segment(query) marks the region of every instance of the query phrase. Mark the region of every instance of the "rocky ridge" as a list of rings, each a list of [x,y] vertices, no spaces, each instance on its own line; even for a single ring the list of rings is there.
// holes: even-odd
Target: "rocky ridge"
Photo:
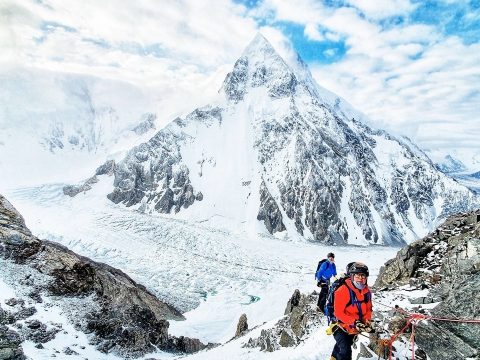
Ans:
[[[35,307],[26,305],[32,303],[41,304],[45,296],[56,299],[65,306],[65,310],[77,330],[90,334],[91,340],[99,350],[135,357],[153,351],[157,348],[169,351],[192,352],[205,348],[204,344],[197,340],[184,337],[173,337],[168,334],[169,319],[180,320],[184,319],[181,313],[171,306],[159,300],[143,286],[136,283],[127,275],[121,271],[105,264],[98,263],[76,254],[65,247],[53,242],[38,240],[25,225],[24,219],[6,199],[0,195],[0,261],[2,265],[2,279],[15,279],[12,284],[20,287],[26,299],[12,299],[6,302],[8,309],[0,309],[0,353],[3,359],[22,359],[21,342],[28,338],[40,345],[53,339],[57,331],[54,325],[47,326],[36,320],[28,320],[23,327],[20,323],[20,332],[10,330],[4,325],[17,326],[18,321],[29,319],[36,311]]]
[[[428,295],[410,300],[412,304],[438,303],[429,313],[432,317],[452,319],[480,319],[480,299],[478,295],[480,288],[480,210],[468,213],[462,213],[451,216],[439,227],[423,239],[416,241],[398,252],[396,258],[388,261],[381,270],[375,285],[386,292],[406,285],[412,288],[428,289]],[[476,358],[480,357],[480,325],[443,321],[428,321],[418,324],[416,340],[419,346],[433,359]]]
[[[259,337],[255,338],[251,338],[245,343],[244,347],[257,347],[266,352],[272,352],[283,347],[293,347],[299,344],[301,340],[307,337],[312,331],[317,329],[321,324],[320,316],[316,309],[317,294],[313,293],[308,296],[300,293],[297,288],[288,302],[285,311],[284,317],[273,327],[269,329],[263,329]]]

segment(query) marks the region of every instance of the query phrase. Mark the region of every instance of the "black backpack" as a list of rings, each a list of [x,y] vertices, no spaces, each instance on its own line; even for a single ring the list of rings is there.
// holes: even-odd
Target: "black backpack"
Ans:
[[[327,265],[327,270],[330,264],[331,263],[327,260],[329,259],[323,259],[318,262],[317,268],[314,275],[316,280],[316,275],[319,270],[321,266],[324,262],[328,262]]]
[[[333,322],[339,322],[334,315],[334,299],[335,291],[340,287],[345,284],[346,279],[348,279],[350,275],[344,275],[338,279],[333,282],[330,287],[329,290],[325,307],[325,313],[327,317],[329,324]],[[357,300],[354,292],[349,287],[350,299],[346,306],[353,304],[357,305],[359,311],[360,321],[363,321],[363,315],[361,309],[361,304],[362,302],[366,303],[370,301],[371,295],[370,291],[364,295],[364,300],[360,301]]]

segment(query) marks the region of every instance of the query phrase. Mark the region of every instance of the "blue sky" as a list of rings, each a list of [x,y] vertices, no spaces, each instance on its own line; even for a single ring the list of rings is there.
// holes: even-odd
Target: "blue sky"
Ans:
[[[411,12],[403,14],[396,14],[380,19],[369,19],[384,29],[390,29],[407,24],[423,24],[433,26],[439,34],[446,36],[457,36],[466,44],[478,43],[480,39],[480,1],[430,1],[412,1],[413,8]],[[336,40],[325,38],[320,41],[310,38],[305,33],[305,26],[294,21],[278,21],[273,14],[253,16],[259,26],[269,25],[282,31],[293,44],[296,50],[306,62],[333,63],[339,61],[345,56],[348,47],[343,37]],[[334,0],[319,2],[324,4],[328,11],[341,8],[356,8],[347,1],[338,1]],[[235,0],[235,2],[244,6],[250,11],[261,8],[265,2],[259,0]],[[360,11],[360,16],[364,19],[369,20],[368,13]],[[321,34],[329,31],[319,24],[318,30]]]
[[[292,46],[308,64],[315,79],[320,85],[339,95],[369,116],[374,126],[409,136],[423,148],[442,153],[478,155],[477,160],[480,169],[479,125],[480,83],[480,1],[452,0],[421,1],[413,0],[295,0],[166,0],[158,7],[158,1],[124,2],[119,7],[117,1],[7,0],[0,5],[3,16],[0,20],[0,64],[3,70],[24,66],[46,71],[74,73],[124,81],[146,88],[168,104],[191,104],[181,99],[187,98],[198,104],[216,94],[225,76],[257,32],[261,32],[278,51]]]

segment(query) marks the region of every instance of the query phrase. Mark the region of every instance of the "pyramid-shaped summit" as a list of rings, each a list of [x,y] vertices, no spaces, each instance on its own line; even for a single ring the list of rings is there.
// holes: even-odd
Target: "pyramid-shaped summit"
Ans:
[[[244,51],[242,55],[236,62],[232,71],[226,77],[222,88],[229,100],[236,102],[243,100],[244,95],[248,88],[254,88],[264,86],[269,90],[269,95],[278,98],[292,95],[298,83],[297,79],[293,71],[276,51],[264,36],[258,33]]]
[[[468,209],[479,204],[478,199],[468,190],[437,171],[427,157],[407,140],[397,139],[382,131],[373,130],[351,117],[353,109],[332,94],[330,103],[318,94],[325,93],[309,76],[308,68],[299,63],[303,73],[299,74],[281,58],[263,36],[257,35],[228,74],[216,101],[195,110],[185,117],[176,119],[147,142],[133,148],[115,168],[114,188],[107,198],[146,213],[162,213],[206,225],[227,227],[252,233],[268,233],[289,239],[297,238],[332,244],[396,244],[410,241],[427,233],[440,218],[450,213]]]

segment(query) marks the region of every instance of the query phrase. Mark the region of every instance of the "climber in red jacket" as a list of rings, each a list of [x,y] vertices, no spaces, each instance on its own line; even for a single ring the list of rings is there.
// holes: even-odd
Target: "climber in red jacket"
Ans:
[[[349,278],[345,280],[344,284],[340,286],[335,290],[334,303],[334,314],[338,322],[335,330],[333,334],[336,344],[332,353],[331,360],[352,360],[352,345],[357,334],[361,332],[373,332],[371,325],[372,307],[371,294],[367,284],[367,279],[369,275],[368,267],[364,264],[356,262],[350,265],[347,274]]]

